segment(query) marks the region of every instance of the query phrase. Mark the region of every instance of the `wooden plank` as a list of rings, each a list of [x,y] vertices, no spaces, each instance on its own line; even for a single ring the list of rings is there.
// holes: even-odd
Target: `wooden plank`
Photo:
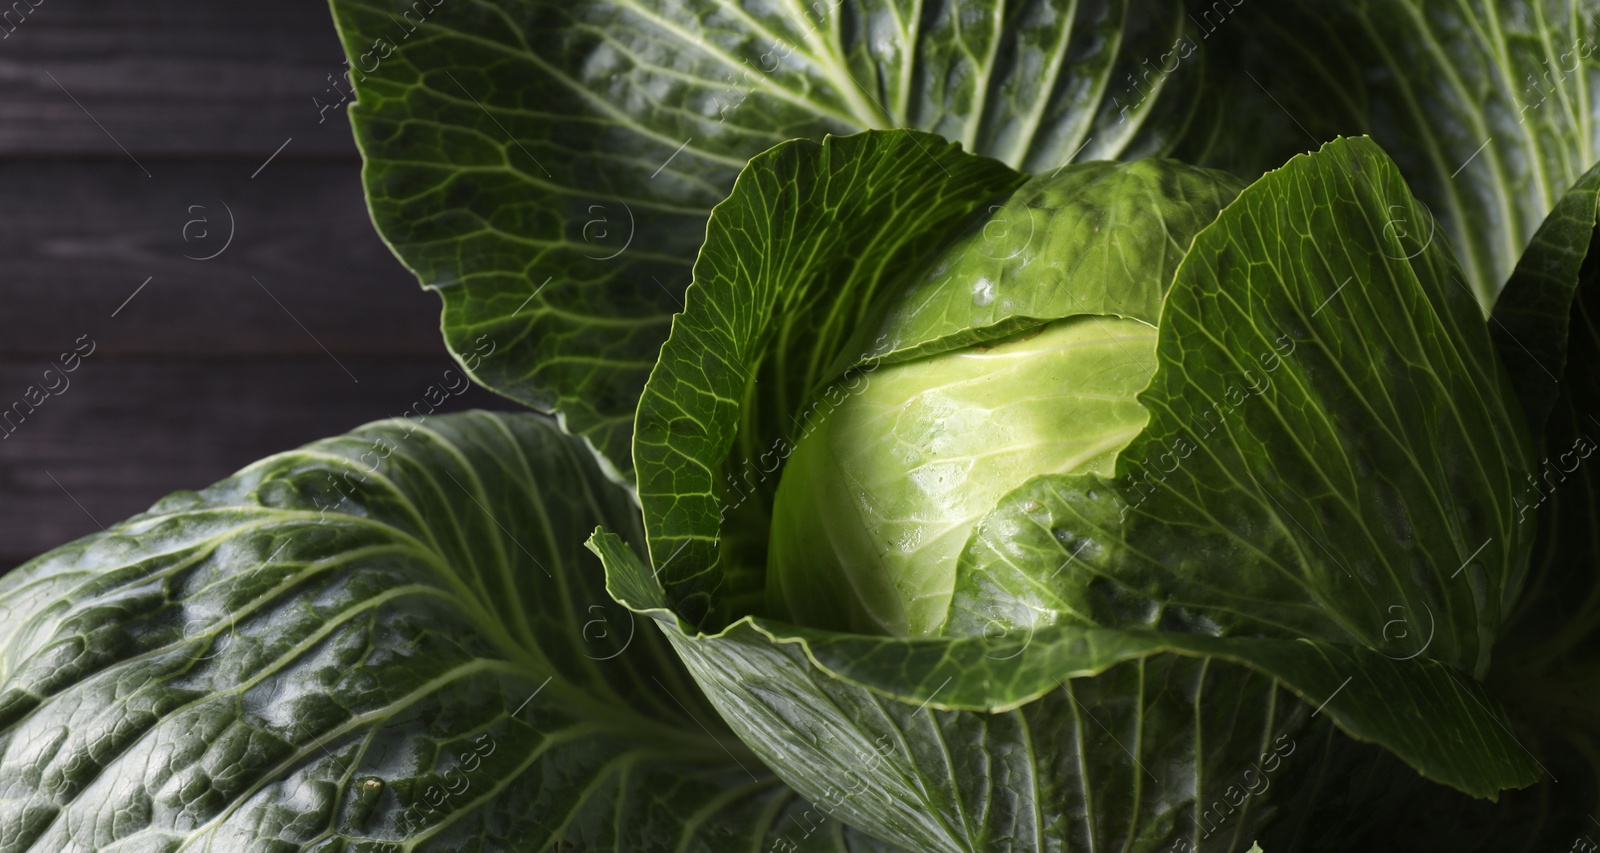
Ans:
[[[0,456],[0,570],[148,508],[158,498],[177,489],[199,489],[264,456],[414,408],[426,413],[430,385],[459,382],[446,359],[350,359],[345,363],[360,380],[357,384],[325,357],[264,363],[240,360],[127,360],[106,356],[97,350],[75,365],[59,395],[46,398],[25,420],[3,422]],[[49,365],[0,364],[0,411],[10,411]],[[440,411],[474,407],[511,410],[517,406],[474,387],[449,399]]]
[[[0,357],[53,354],[84,333],[121,355],[216,352],[321,356],[323,345],[340,356],[383,353],[442,354],[438,297],[421,289],[374,232],[366,208],[355,163],[274,163],[254,181],[247,163],[167,163],[155,181],[115,163],[0,163],[0,257],[5,258],[0,288]],[[233,239],[223,247],[231,218]]]
[[[157,177],[164,170],[160,158],[175,155],[226,155],[250,160],[252,169],[291,137],[282,157],[354,155],[354,146],[342,108],[319,113],[314,97],[327,103],[339,100],[326,75],[343,73],[343,56],[326,0],[278,0],[272,3],[208,2],[204,0],[168,0],[160,3],[66,2],[22,2],[23,15],[10,3],[0,29],[0,75],[7,93],[0,101],[0,154],[55,157],[89,155],[116,159],[134,169],[130,155]]]
[[[59,395],[46,398],[22,423],[0,425],[0,569],[134,513],[171,490],[204,486],[264,455],[405,411],[452,367],[438,333],[438,298],[421,290],[372,231],[360,187],[359,164],[342,109],[317,110],[342,98],[327,78],[341,70],[342,54],[324,0],[293,0],[265,5],[173,0],[163,4],[45,3],[0,21],[0,78],[8,87],[0,106],[0,356],[0,413],[25,400],[59,353],[91,339],[96,347]],[[516,408],[481,389],[471,389],[444,407]]]

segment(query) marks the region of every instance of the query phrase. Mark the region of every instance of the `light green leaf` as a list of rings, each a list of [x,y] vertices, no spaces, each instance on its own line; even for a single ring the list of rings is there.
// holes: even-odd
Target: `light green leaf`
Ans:
[[[881,366],[864,377],[838,407],[810,423],[785,466],[774,502],[767,558],[767,615],[808,626],[903,636],[936,633],[947,619],[958,558],[975,525],[1009,491],[1042,472],[1112,474],[1116,453],[1142,430],[1148,417],[1135,398],[1154,372],[1155,327],[1134,319],[1081,315],[1051,322],[1008,339],[937,356]]]
[[[1178,157],[1251,175],[1339,135],[1369,134],[1392,155],[1425,209],[1392,218],[1385,228],[1415,251],[1432,239],[1448,238],[1458,252],[1466,281],[1486,314],[1532,237],[1566,189],[1600,157],[1600,127],[1592,107],[1600,78],[1600,4],[1592,0],[1533,0],[1511,4],[1485,0],[1313,0],[1297,3],[1231,3],[1230,8],[1198,3],[1191,32],[1214,61],[1214,85],[1207,87],[1208,110],[1228,116],[1217,124],[1229,132],[1195,137]]]
[[[833,821],[804,842],[791,821],[811,810],[719,724],[649,620],[637,620],[605,595],[599,566],[581,547],[582,531],[600,524],[640,534],[629,495],[603,478],[581,445],[538,417],[472,413],[411,424],[383,422],[262,461],[200,493],[176,493],[141,515],[34,560],[0,580],[0,843],[5,851],[261,849],[696,851],[768,849],[787,836],[811,851],[881,849]]]
[[[1138,399],[1150,413],[1149,426],[1117,458],[1117,478],[1042,477],[1010,495],[980,527],[963,556],[955,603],[969,628],[991,617],[1029,626],[1057,621],[1318,639],[1379,649],[1397,658],[1426,656],[1483,676],[1496,634],[1523,583],[1532,531],[1517,524],[1512,499],[1530,466],[1529,438],[1481,317],[1442,241],[1413,256],[1383,226],[1388,215],[1419,212],[1392,162],[1369,140],[1336,140],[1248,187],[1195,242],[1179,269],[1161,318],[1156,377]]]
[[[1082,163],[1033,177],[1001,204],[990,204],[986,221],[946,248],[895,302],[882,326],[888,336],[882,349],[886,361],[903,360],[981,343],[1052,320],[1083,314],[1115,316],[1157,325],[1166,292],[1194,234],[1210,223],[1244,185],[1230,175],[1169,160],[1147,159],[1124,164],[1105,162]]]
[[[1052,170],[1070,161],[1160,153],[1193,122],[1209,121],[1194,95],[1205,82],[1201,55],[1176,37],[1184,15],[1178,0],[1036,0],[992,6],[929,6],[886,0],[763,3],[720,0],[555,3],[548,0],[333,0],[357,100],[350,108],[375,223],[407,267],[443,298],[445,338],[478,382],[541,411],[556,411],[627,476],[633,411],[685,287],[709,214],[749,158],[786,139],[877,128],[930,129],[1026,170]]]

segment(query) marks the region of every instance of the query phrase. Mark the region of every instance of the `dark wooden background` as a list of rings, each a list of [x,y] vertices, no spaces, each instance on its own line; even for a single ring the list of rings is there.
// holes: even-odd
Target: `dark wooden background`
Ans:
[[[360,163],[343,108],[319,112],[315,100],[338,102],[327,75],[339,72],[342,53],[324,0],[248,3],[184,0],[150,3],[43,1],[18,23],[14,11],[0,30],[0,368],[0,410],[9,409],[81,335],[97,345],[59,396],[51,397],[0,443],[0,570],[137,512],[171,490],[203,487],[260,457],[406,410],[452,365],[438,331],[438,298],[420,289],[377,236],[367,215],[360,184]],[[453,407],[515,408],[476,388],[453,401]]]

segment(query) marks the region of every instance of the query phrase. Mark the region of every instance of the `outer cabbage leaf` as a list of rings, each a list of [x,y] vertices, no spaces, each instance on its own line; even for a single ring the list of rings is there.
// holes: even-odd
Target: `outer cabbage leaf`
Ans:
[[[1509,709],[1517,736],[1543,765],[1550,777],[1534,788],[1510,793],[1497,809],[1442,791],[1414,802],[1417,820],[1377,828],[1371,836],[1373,849],[1398,851],[1441,844],[1460,851],[1585,850],[1600,840],[1600,568],[1594,521],[1600,514],[1600,458],[1593,455],[1600,442],[1600,232],[1596,229],[1600,194],[1600,167],[1595,167],[1566,194],[1536,236],[1494,309],[1497,344],[1515,374],[1532,425],[1541,428],[1541,462],[1517,497],[1517,523],[1538,529],[1528,584],[1497,647],[1487,685]],[[1448,829],[1422,840],[1416,824]]]
[[[1193,146],[1175,156],[1253,176],[1306,146],[1344,135],[1369,134],[1392,155],[1426,209],[1405,218],[1395,216],[1388,228],[1415,248],[1438,236],[1448,236],[1458,251],[1465,279],[1486,314],[1532,237],[1567,188],[1600,157],[1600,128],[1593,105],[1600,82],[1600,4],[1592,0],[1532,0],[1508,4],[1491,0],[1322,0],[1270,3],[1194,3],[1191,35],[1214,60],[1207,110],[1228,117],[1210,126],[1227,131],[1192,137]]]
[[[1600,719],[1584,712],[1600,709],[1600,604],[1600,543],[1593,522],[1600,517],[1600,458],[1592,455],[1600,445],[1600,222],[1600,169],[1598,165],[1569,194],[1569,199],[1539,234],[1552,237],[1530,251],[1529,266],[1559,256],[1563,279],[1527,289],[1507,288],[1506,299],[1528,296],[1524,304],[1536,302],[1536,293],[1557,295],[1542,304],[1562,306],[1552,317],[1564,320],[1566,328],[1541,338],[1540,355],[1555,354],[1544,363],[1561,372],[1556,395],[1542,429],[1540,463],[1524,482],[1515,502],[1518,525],[1538,528],[1529,583],[1512,616],[1510,628],[1497,650],[1499,673],[1511,691],[1520,683],[1518,700],[1534,718],[1565,726],[1580,722],[1591,738],[1600,737]],[[1582,214],[1575,219],[1561,216],[1568,211]],[[1565,342],[1559,349],[1548,342],[1553,339]],[[1583,262],[1574,270],[1575,256]]]
[[[1498,630],[1522,586],[1533,531],[1516,523],[1512,501],[1532,462],[1527,430],[1486,328],[1443,239],[1412,256],[1383,222],[1395,211],[1419,211],[1394,165],[1371,140],[1332,141],[1315,155],[1302,155],[1249,187],[1193,242],[1162,312],[1155,378],[1138,399],[1151,412],[1148,427],[1118,456],[1116,480],[1087,476],[1043,477],[1011,494],[981,526],[963,556],[955,603],[970,627],[992,618],[1022,626],[1067,621],[1318,639],[1382,649],[1396,657],[1429,656],[1483,677]]]
[[[600,568],[581,546],[582,531],[599,524],[638,531],[628,493],[606,481],[581,445],[538,416],[471,413],[411,425],[387,421],[264,460],[201,492],[170,495],[149,512],[36,559],[0,582],[0,850],[268,849],[713,851],[763,849],[790,837],[803,850],[883,849],[834,823],[804,838],[793,822],[811,810],[717,722],[654,627],[614,604],[602,588]]]
[[[1370,650],[1301,641],[1218,639],[1196,635],[1060,626],[1029,635],[907,639],[838,634],[749,617],[712,636],[699,634],[671,613],[657,578],[614,534],[598,534],[590,544],[607,565],[608,587],[617,599],[656,618],[724,718],[786,781],[863,829],[912,849],[934,851],[1099,849],[1237,851],[1253,836],[1286,850],[1342,850],[1365,823],[1420,785],[1388,749],[1434,779],[1492,797],[1505,784],[1528,784],[1537,774],[1477,682],[1433,661],[1394,661]],[[1381,744],[1385,750],[1354,743],[1344,733]]]
[[[1055,169],[1069,161],[1160,153],[1197,117],[1204,58],[1176,38],[1184,13],[1178,0],[1032,0],[989,7],[859,0],[564,2],[545,0],[333,0],[358,99],[350,108],[375,223],[405,264],[444,300],[443,329],[453,351],[472,352],[480,334],[505,343],[505,356],[465,365],[478,382],[541,411],[556,411],[627,475],[633,410],[682,295],[711,207],[727,193],[747,159],[785,139],[878,128],[930,129],[1029,171]],[[1151,70],[1183,65],[1187,74],[1168,82],[1150,80]]]
[[[1560,379],[1565,371],[1583,369],[1569,360],[1568,349],[1575,344],[1582,346],[1584,339],[1573,315],[1583,309],[1579,293],[1586,294],[1585,282],[1594,276],[1592,237],[1600,211],[1600,165],[1590,169],[1565,195],[1536,234],[1498,299],[1490,318],[1490,331],[1502,361],[1507,367],[1538,446],[1548,446],[1550,438],[1544,434],[1552,409],[1561,395],[1571,398],[1575,379]]]
[[[640,403],[634,452],[649,548],[676,606],[692,620],[726,621],[760,606],[769,508],[776,472],[812,415],[806,405],[849,393],[840,372],[877,354],[881,341],[863,341],[918,262],[954,238],[981,204],[1022,184],[1023,176],[988,158],[964,154],[957,145],[915,131],[873,132],[782,144],[753,161],[715,215],[695,268],[697,276]],[[713,593],[721,596],[719,610],[711,611]]]

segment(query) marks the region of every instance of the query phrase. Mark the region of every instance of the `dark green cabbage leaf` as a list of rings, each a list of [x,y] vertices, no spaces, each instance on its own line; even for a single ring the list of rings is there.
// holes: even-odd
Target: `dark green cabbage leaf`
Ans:
[[[1375,827],[1368,843],[1372,849],[1403,851],[1438,845],[1465,853],[1585,849],[1600,838],[1600,655],[1600,544],[1593,525],[1600,514],[1600,477],[1594,452],[1600,445],[1600,229],[1600,167],[1593,168],[1568,192],[1540,230],[1496,304],[1491,323],[1502,357],[1510,365],[1529,420],[1539,430],[1540,460],[1513,500],[1517,524],[1538,529],[1528,583],[1498,642],[1486,684],[1507,708],[1516,736],[1554,782],[1510,793],[1498,807],[1440,790],[1411,801],[1412,817]]]
[[[509,358],[467,361],[473,379],[527,405],[556,413],[629,480],[629,431],[640,392],[682,297],[709,213],[750,157],[785,139],[876,128],[929,129],[1017,168],[1041,173],[1086,160],[1164,155],[1228,169],[1248,180],[1337,135],[1372,134],[1395,158],[1424,205],[1420,216],[1385,225],[1414,248],[1443,234],[1455,241],[1466,284],[1487,308],[1556,198],[1600,153],[1589,106],[1600,78],[1598,0],[1549,0],[1506,6],[1486,0],[1318,0],[1294,4],[1161,0],[1035,0],[991,6],[830,0],[773,5],[726,0],[553,3],[548,0],[332,0],[356,100],[350,108],[375,224],[408,268],[444,299],[443,329],[453,351],[470,352],[483,333],[507,342]]]
[[[1197,119],[1203,57],[1179,35],[1185,21],[1180,0],[1036,0],[992,6],[840,0],[764,4],[730,0],[579,0],[333,0],[356,100],[350,108],[375,224],[408,268],[444,299],[443,329],[453,351],[469,352],[482,333],[505,343],[504,356],[464,365],[477,381],[528,406],[560,413],[567,428],[587,438],[624,477],[631,475],[630,430],[638,398],[683,295],[711,208],[725,196],[748,159],[785,139],[879,128],[932,130],[1016,167],[1042,172],[1076,160],[1160,154]],[[1194,74],[1152,83],[1148,68],[1181,64]]]
[[[747,744],[797,790],[873,835],[919,851],[1136,849],[1234,853],[1258,837],[1267,849],[1339,851],[1369,823],[1425,786],[1424,776],[1490,798],[1505,784],[1527,784],[1537,771],[1503,729],[1504,721],[1478,683],[1434,661],[1395,661],[1373,650],[1305,641],[1219,639],[1187,634],[1059,626],[1028,634],[906,639],[815,631],[760,618],[744,618],[715,635],[699,633],[672,613],[654,572],[614,534],[598,534],[590,545],[604,559],[612,595],[659,622],[712,703]]]
[[[1567,189],[1600,158],[1600,126],[1595,123],[1594,95],[1600,86],[1600,2],[1593,0],[1307,0],[1290,3],[1226,2],[1192,3],[1190,18],[1214,72],[1202,94],[1220,132],[1204,138],[1195,136],[1174,156],[1251,175],[1334,135],[1370,135],[1391,154],[1424,208],[1419,215],[1393,216],[1386,228],[1415,249],[1440,236],[1452,240],[1466,283],[1487,314],[1535,234]]]
[[[0,850],[418,850],[748,851],[790,842],[817,853],[889,849],[832,821],[784,785],[722,725],[651,622],[635,618],[606,595],[600,566],[582,547],[583,532],[599,524],[637,532],[638,516],[627,493],[604,478],[586,449],[540,416],[473,413],[412,422],[385,421],[263,460],[203,491],[173,494],[143,514],[38,558],[0,579]]]
[[[1063,620],[1268,636],[1309,637],[1379,649],[1398,657],[1428,656],[1483,678],[1497,633],[1524,583],[1533,530],[1518,523],[1513,502],[1533,464],[1527,427],[1478,307],[1443,239],[1415,254],[1383,224],[1392,215],[1419,211],[1393,163],[1369,140],[1340,140],[1296,159],[1247,188],[1197,239],[1179,268],[1162,315],[1156,376],[1139,397],[1151,421],[1119,457],[1115,477],[1044,476],[1009,496],[981,526],[963,555],[955,602],[970,624],[993,618],[1034,625]]]

